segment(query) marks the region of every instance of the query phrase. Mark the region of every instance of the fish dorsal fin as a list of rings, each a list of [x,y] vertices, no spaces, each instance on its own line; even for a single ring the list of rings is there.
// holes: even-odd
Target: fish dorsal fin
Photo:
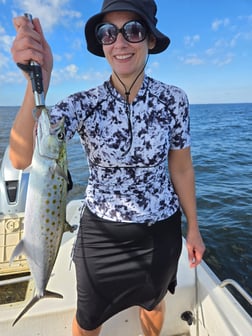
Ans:
[[[24,242],[23,238],[17,245],[14,250],[11,256],[10,261],[10,263],[11,265],[14,259],[15,258],[22,254],[22,253],[25,254]]]

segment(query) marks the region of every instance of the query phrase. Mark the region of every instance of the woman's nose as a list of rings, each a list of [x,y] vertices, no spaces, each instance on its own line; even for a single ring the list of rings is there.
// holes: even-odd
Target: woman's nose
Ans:
[[[128,42],[124,37],[120,31],[117,36],[117,38],[115,42],[116,45],[119,46],[123,45],[128,44]]]

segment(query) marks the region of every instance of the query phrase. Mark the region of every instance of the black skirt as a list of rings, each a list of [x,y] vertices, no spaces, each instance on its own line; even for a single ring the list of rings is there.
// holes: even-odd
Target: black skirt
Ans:
[[[168,290],[173,294],[175,290],[178,260],[181,253],[182,245],[181,222],[181,212],[177,211],[174,215],[165,220],[159,221],[152,225],[109,221],[98,217],[86,208],[82,217],[77,239],[74,250],[74,260],[76,268],[77,282],[77,292],[78,296],[76,317],[79,324],[83,329],[93,330],[115,314],[131,306],[137,305],[151,311],[163,298]]]

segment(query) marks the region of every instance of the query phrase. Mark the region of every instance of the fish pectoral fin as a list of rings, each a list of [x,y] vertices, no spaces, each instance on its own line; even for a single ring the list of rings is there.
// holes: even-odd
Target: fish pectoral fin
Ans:
[[[27,305],[21,312],[15,320],[12,325],[13,326],[22,318],[24,314],[30,310],[39,300],[46,298],[58,298],[62,299],[63,297],[61,294],[49,291],[46,290],[43,296],[35,295],[32,299]]]
[[[65,172],[60,166],[56,164],[56,168],[55,169],[56,173],[60,176],[68,183],[69,183],[69,181],[68,177]]]
[[[72,233],[76,230],[78,226],[76,225],[71,225],[66,221],[65,220],[64,231],[65,232],[71,231],[70,232]]]
[[[24,253],[25,255],[24,242],[25,241],[21,240],[20,241],[16,246],[11,256],[9,264],[12,264],[13,260],[21,254]]]
[[[63,169],[55,162],[54,166],[52,167],[50,167],[50,171],[52,174],[56,174],[55,173],[59,176],[61,176],[68,184],[69,182],[69,180],[67,175]]]

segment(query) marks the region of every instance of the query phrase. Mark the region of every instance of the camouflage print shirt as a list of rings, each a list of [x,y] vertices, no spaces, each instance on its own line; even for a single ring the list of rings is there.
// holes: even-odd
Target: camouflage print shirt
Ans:
[[[65,115],[66,131],[67,137],[71,138],[78,131],[88,159],[90,174],[86,191],[86,203],[90,210],[100,217],[116,221],[150,223],[167,218],[176,212],[179,207],[178,198],[170,181],[167,166],[168,150],[178,150],[190,146],[189,113],[189,108],[186,94],[180,89],[145,76],[144,80],[137,96],[131,104],[127,104],[125,100],[111,84],[109,80],[94,89],[73,94],[53,107],[51,111],[51,116],[53,123]]]

